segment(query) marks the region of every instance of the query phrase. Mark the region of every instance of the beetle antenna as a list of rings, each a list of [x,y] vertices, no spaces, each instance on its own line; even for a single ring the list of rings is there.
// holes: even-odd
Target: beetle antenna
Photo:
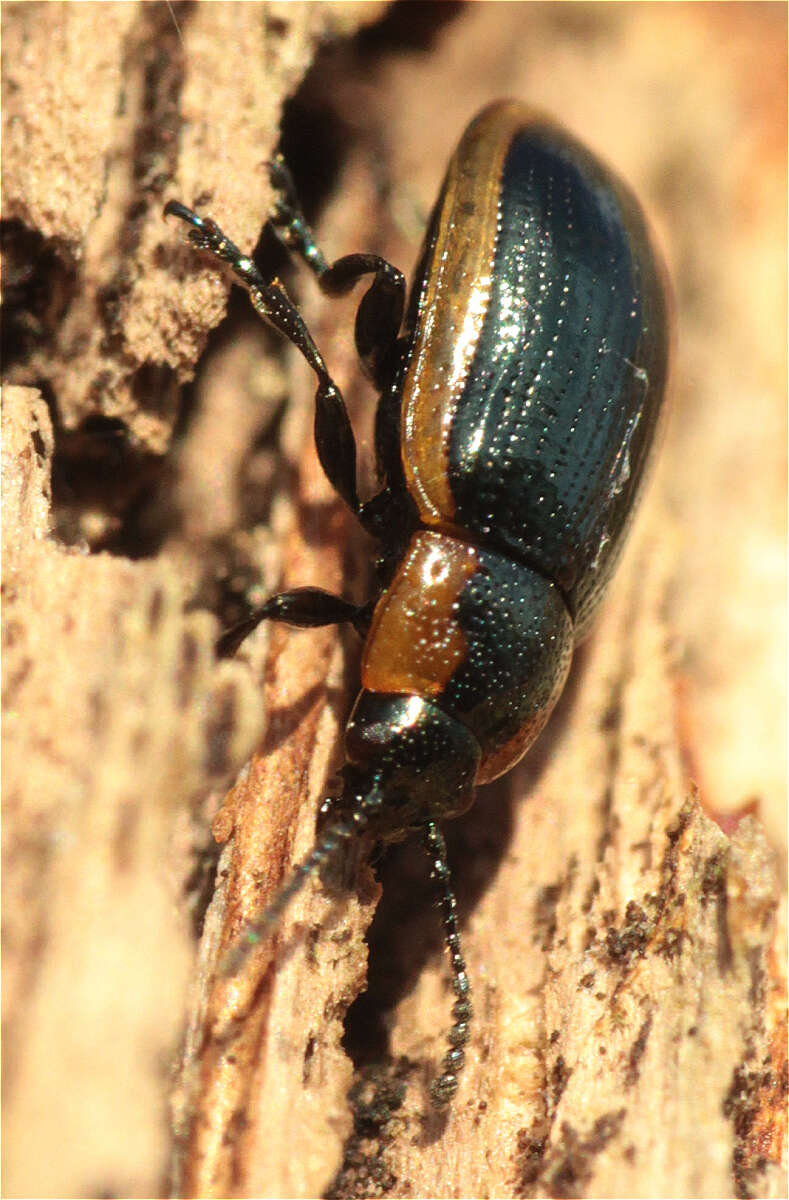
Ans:
[[[344,844],[364,831],[369,821],[370,810],[380,806],[380,797],[376,787],[371,792],[358,800],[357,805],[347,819],[338,821],[329,827],[302,862],[295,867],[270,904],[259,916],[245,926],[235,943],[224,957],[220,970],[221,976],[228,978],[238,973],[255,947],[261,943],[279,923],[288,907],[310,877],[335,855]]]
[[[433,1082],[430,1089],[431,1100],[438,1109],[448,1105],[458,1088],[459,1076],[465,1064],[464,1045],[469,1041],[469,1024],[472,1013],[469,982],[458,929],[456,896],[452,887],[444,837],[434,821],[430,821],[425,828],[425,845],[431,861],[431,878],[436,886],[437,899],[441,910],[446,946],[449,954],[456,1000],[452,1010],[453,1022],[448,1035],[449,1048],[443,1060],[441,1073]]]

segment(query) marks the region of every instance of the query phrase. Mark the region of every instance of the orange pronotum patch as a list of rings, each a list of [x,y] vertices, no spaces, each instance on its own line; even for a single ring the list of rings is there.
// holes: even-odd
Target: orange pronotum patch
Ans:
[[[362,686],[369,691],[435,697],[440,695],[456,668],[465,660],[467,643],[453,607],[464,586],[477,569],[478,555],[474,547],[443,534],[424,531],[415,535],[396,575],[376,607],[362,660]]]

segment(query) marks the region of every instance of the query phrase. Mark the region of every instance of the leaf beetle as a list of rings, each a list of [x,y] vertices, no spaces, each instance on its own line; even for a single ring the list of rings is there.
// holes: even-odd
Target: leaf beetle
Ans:
[[[441,823],[469,808],[477,786],[507,772],[535,741],[563,690],[574,647],[587,631],[618,560],[654,446],[664,403],[668,364],[668,304],[664,272],[635,197],[618,178],[558,125],[514,101],[498,101],[483,109],[466,129],[452,158],[430,220],[407,306],[405,276],[377,254],[350,254],[328,265],[306,224],[282,159],[270,165],[277,198],[271,221],[282,240],[308,264],[326,295],[346,294],[364,275],[373,278],[356,311],[355,340],[363,367],[379,391],[375,438],[380,491],[368,501],[357,496],[355,439],[342,397],[301,317],[278,281],[268,281],[214,222],[171,200],[164,211],[187,222],[191,242],[233,268],[260,315],[295,344],[316,374],[315,441],[322,468],[337,492],[379,544],[378,595],[362,607],[310,586],[276,595],[220,639],[218,651],[230,654],[263,619],[305,627],[351,622],[364,638],[360,691],[346,728],[341,794],[325,803],[328,816],[311,852],[230,954],[229,972],[272,927],[298,890],[343,844],[363,831],[384,842],[422,833],[441,909],[455,996],[448,1050],[430,1093],[435,1105],[446,1105],[457,1091],[472,1010]]]

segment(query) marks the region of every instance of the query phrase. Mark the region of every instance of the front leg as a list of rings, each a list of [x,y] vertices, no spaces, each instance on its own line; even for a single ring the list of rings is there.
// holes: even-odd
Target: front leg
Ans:
[[[311,628],[348,622],[352,624],[360,636],[365,636],[372,616],[373,603],[357,606],[346,600],[317,588],[303,587],[275,595],[241,621],[224,632],[216,642],[216,652],[219,657],[229,657],[233,655],[245,639],[265,619],[283,622],[301,628]]]

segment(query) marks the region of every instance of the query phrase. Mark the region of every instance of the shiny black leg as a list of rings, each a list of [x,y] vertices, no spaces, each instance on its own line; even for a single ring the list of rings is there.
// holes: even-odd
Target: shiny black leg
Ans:
[[[309,628],[350,622],[362,637],[366,634],[372,612],[372,604],[357,606],[339,597],[317,588],[304,587],[272,596],[260,607],[221,635],[216,644],[216,652],[219,657],[230,657],[253,630],[265,619],[279,621],[298,627]]]
[[[379,255],[360,253],[344,256],[329,265],[319,248],[302,212],[291,176],[282,158],[278,155],[269,165],[271,181],[276,191],[276,201],[271,223],[287,246],[300,256],[315,275],[323,292],[333,296],[345,295],[365,275],[373,275],[373,281],[358,306],[355,327],[356,348],[366,373],[382,391],[390,381],[405,304],[405,280],[402,273]]]
[[[356,444],[345,404],[301,316],[278,280],[267,282],[262,276],[252,259],[243,254],[211,218],[202,218],[179,202],[171,201],[165,206],[164,214],[178,217],[190,225],[189,238],[196,247],[209,252],[229,266],[248,289],[254,307],[263,318],[286,336],[301,353],[317,376],[318,382],[315,399],[315,443],[322,468],[334,488],[363,524],[366,524],[356,485]]]

